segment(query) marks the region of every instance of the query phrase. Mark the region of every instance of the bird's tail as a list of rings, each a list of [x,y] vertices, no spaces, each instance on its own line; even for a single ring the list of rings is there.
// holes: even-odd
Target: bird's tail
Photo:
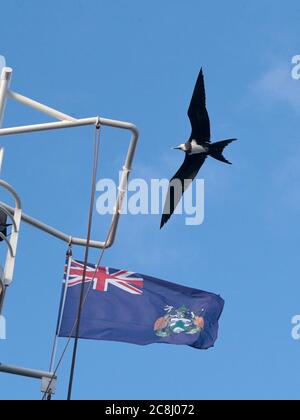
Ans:
[[[225,163],[230,164],[232,164],[223,156],[223,152],[226,147],[231,143],[234,141],[238,140],[236,139],[228,139],[222,141],[211,144],[210,147],[209,155],[218,160]]]

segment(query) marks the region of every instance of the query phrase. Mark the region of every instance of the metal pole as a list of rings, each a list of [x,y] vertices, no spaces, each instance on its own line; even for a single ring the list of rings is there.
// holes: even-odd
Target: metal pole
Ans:
[[[4,136],[21,134],[34,132],[38,132],[52,130],[70,128],[81,127],[79,126],[97,125],[99,122],[102,126],[106,126],[130,130],[136,134],[138,132],[136,127],[132,124],[125,122],[96,117],[77,119],[73,121],[63,121],[32,125],[13,127],[8,128],[0,129],[0,136]]]
[[[4,148],[0,148],[0,177],[1,175],[2,169],[4,157]]]
[[[6,259],[5,270],[4,274],[5,276],[5,285],[8,286],[10,285],[13,279],[13,275],[15,262],[15,258],[17,249],[18,238],[20,227],[22,214],[21,205],[21,201],[17,193],[10,184],[0,179],[0,186],[6,189],[14,197],[15,201],[15,208],[11,208],[11,212],[10,213],[13,220],[13,226],[9,242],[10,255],[8,252]],[[6,207],[0,204],[0,206],[7,210]],[[3,303],[2,301],[1,309],[3,309]]]
[[[38,379],[42,381],[42,385],[41,389],[42,393],[47,392],[49,396],[55,393],[56,389],[57,377],[54,373],[31,369],[23,368],[18,367],[9,365],[4,365],[0,363],[0,372],[29,378]]]
[[[86,240],[84,239],[73,237],[62,232],[34,218],[33,218],[22,212],[21,219],[26,223],[38,229],[43,231],[48,234],[66,243],[70,243],[73,245],[86,246]],[[102,249],[105,247],[107,248],[112,245],[111,240],[108,245],[107,243],[93,240],[90,243],[90,247],[98,249]],[[10,214],[14,214],[14,209],[10,206],[5,203],[0,202],[0,206],[7,210]]]
[[[55,362],[58,344],[59,333],[61,328],[63,317],[66,300],[67,295],[68,285],[70,274],[72,259],[72,251],[70,247],[69,248],[67,254],[67,265],[65,282],[63,296],[61,302],[56,330],[56,331],[51,358],[50,367],[50,371],[54,372],[55,368]]]
[[[100,118],[100,120],[101,124],[112,127],[119,128],[131,131],[132,135],[125,162],[119,187],[119,191],[117,199],[117,203],[112,218],[111,225],[109,230],[110,234],[108,240],[102,242],[91,240],[89,246],[93,248],[104,249],[110,248],[114,244],[119,220],[121,212],[124,195],[127,189],[129,173],[131,172],[133,159],[135,154],[139,136],[139,133],[136,127],[130,123]],[[87,240],[68,235],[22,212],[22,220],[27,223],[67,243],[72,243],[73,245],[86,246]],[[14,209],[1,201],[0,205],[12,214],[14,213]],[[76,124],[82,121],[94,124],[99,118],[91,118],[93,119],[77,120]],[[68,127],[70,126],[75,123],[69,122]],[[6,131],[0,129],[0,135],[1,137],[1,132]],[[51,123],[54,124],[64,124],[66,123]],[[16,129],[8,129],[12,131]],[[11,132],[9,134],[17,134]]]
[[[0,128],[1,128],[3,120],[5,110],[7,93],[12,73],[12,69],[10,68],[4,67],[1,72],[0,79]],[[2,147],[0,150],[0,176],[1,174],[2,169],[4,154],[4,150]]]
[[[139,136],[138,130],[133,124],[121,121],[95,117],[91,118],[77,119],[15,92],[9,90],[9,86],[12,73],[12,69],[8,68],[4,68],[1,75],[0,82],[0,136],[4,136],[60,129],[92,125],[113,127],[131,131],[132,134],[119,187],[119,192],[115,209],[112,219],[109,231],[109,236],[105,242],[99,242],[90,240],[90,226],[89,229],[88,239],[74,238],[22,213],[21,208],[21,204],[17,196],[9,185],[0,180],[1,185],[10,191],[14,196],[16,200],[16,208],[14,209],[4,203],[0,203],[1,206],[15,218],[14,228],[12,234],[13,239],[11,242],[13,250],[16,248],[19,228],[21,219],[35,227],[70,244],[86,246],[85,266],[86,266],[89,247],[106,249],[112,246],[115,239],[118,223],[122,209],[123,198],[127,190],[128,179],[136,149]],[[38,110],[61,121],[48,123],[6,128],[2,129],[1,128],[7,97]],[[49,389],[53,379],[57,379],[53,373],[39,371],[0,364],[0,372],[4,372],[33,378],[42,379],[44,392],[53,393],[53,387]],[[12,279],[13,264],[10,263],[9,270],[6,270],[9,274],[6,285],[9,285]],[[0,172],[3,158],[3,150],[0,148]],[[93,206],[91,204],[90,215],[90,221],[92,214]],[[71,396],[71,391],[72,387],[69,387],[69,396]],[[54,353],[56,347],[55,342]],[[92,198],[94,201],[94,194]]]
[[[1,179],[0,182],[0,187],[2,187],[11,193],[15,200],[16,206],[17,209],[21,209],[22,205],[21,206],[21,201],[19,196],[13,187],[5,181]],[[15,209],[13,208],[11,208],[12,211],[10,212],[14,213]]]
[[[72,128],[91,125],[98,125],[118,128],[131,131],[132,135],[126,158],[125,164],[123,168],[123,173],[119,187],[119,192],[114,213],[112,217],[111,225],[109,230],[110,234],[108,240],[104,242],[91,241],[90,246],[96,248],[104,249],[111,247],[115,241],[116,233],[121,212],[124,196],[127,189],[128,179],[136,149],[139,136],[136,126],[131,123],[103,118],[96,117],[80,119],[75,119],[70,116],[31,99],[12,91],[7,90],[9,82],[9,74],[13,71],[10,69],[3,69],[4,78],[1,85],[3,101],[3,109],[6,95],[15,100],[25,105],[30,106],[36,109],[62,121],[49,123],[23,126],[0,129],[0,136],[4,136],[68,128]],[[22,219],[26,222],[39,229],[68,243],[70,242],[70,236],[63,233],[37,220],[23,214]],[[72,245],[86,246],[86,240],[79,238],[71,238]],[[3,207],[10,211],[12,209],[2,203]]]
[[[93,118],[89,118],[81,119],[73,121],[63,121],[47,123],[15,127],[0,129],[0,136],[4,136],[21,134],[28,133],[47,131],[59,129],[72,128],[78,127],[82,126],[95,125],[99,118],[95,117]]]
[[[2,315],[7,288],[11,283],[13,279],[13,274],[14,270],[16,253],[17,249],[18,237],[20,227],[22,210],[21,209],[21,201],[17,193],[10,184],[0,179],[0,186],[8,190],[15,200],[15,208],[12,208],[12,212],[10,214],[5,208],[0,206],[8,215],[11,219],[13,224],[11,235],[9,241],[2,233],[0,235],[7,245],[8,249],[4,271],[3,276],[3,287],[2,294],[0,302],[0,316]]]
[[[7,95],[8,97],[21,103],[27,106],[29,106],[52,117],[62,121],[76,121],[76,119],[64,113],[58,111],[52,108],[42,104],[36,101],[26,97],[16,92],[14,92],[10,90],[8,90]]]
[[[0,372],[16,375],[27,377],[35,379],[41,379],[45,378],[52,379],[53,377],[53,373],[38,370],[23,368],[18,367],[9,365],[5,365],[0,363]],[[53,378],[57,379],[57,376]]]
[[[10,82],[13,70],[12,69],[8,67],[4,67],[1,74],[0,79],[0,127],[1,127],[3,119],[5,108],[7,95],[7,91],[9,87]]]

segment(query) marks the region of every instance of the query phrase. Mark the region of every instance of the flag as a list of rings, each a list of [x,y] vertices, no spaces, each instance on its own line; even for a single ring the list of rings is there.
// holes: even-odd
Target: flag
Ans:
[[[120,270],[88,264],[86,271],[84,290],[85,299],[81,319],[79,338],[84,339],[104,340],[124,342],[141,345],[156,343],[164,343],[182,345],[187,345],[200,349],[206,349],[213,347],[218,335],[218,323],[224,307],[224,302],[222,298],[214,294],[183,286],[125,270]],[[62,304],[62,315],[58,333],[60,337],[74,336],[82,283],[84,263],[72,259],[68,276],[65,275]]]

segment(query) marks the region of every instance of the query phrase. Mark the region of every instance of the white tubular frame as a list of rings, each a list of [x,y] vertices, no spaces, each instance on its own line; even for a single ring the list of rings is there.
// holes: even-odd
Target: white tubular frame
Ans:
[[[57,377],[54,373],[37,370],[34,369],[22,368],[16,366],[6,365],[0,363],[0,373],[5,373],[35,379],[40,379],[42,382],[41,392],[49,395],[53,395],[56,391]]]
[[[96,116],[91,118],[77,119],[20,94],[9,90],[9,84],[11,77],[12,69],[8,68],[4,68],[2,72],[0,90],[0,121],[3,116],[6,99],[7,97],[44,113],[61,121],[41,124],[4,128],[0,128],[0,136],[5,136],[37,132],[60,129],[80,127],[81,126],[97,125],[112,127],[126,130],[131,132],[131,139],[123,169],[122,175],[118,191],[118,195],[116,204],[109,229],[110,234],[108,238],[105,242],[93,241],[89,244],[94,248],[105,249],[111,247],[115,240],[119,220],[122,209],[124,196],[127,190],[129,173],[131,172],[132,165],[139,137],[137,127],[131,123],[103,118]],[[86,246],[86,239],[74,238],[71,235],[67,235],[62,232],[35,219],[22,213],[22,220],[43,231],[63,241],[77,245]],[[12,214],[12,208],[3,203],[0,204]]]
[[[8,239],[2,234],[0,234],[1,238],[8,245],[8,249],[4,271],[4,285],[7,287],[12,283],[16,256],[17,250],[18,239],[21,221],[22,213],[21,202],[19,197],[15,190],[7,183],[0,179],[0,186],[8,191],[13,197],[15,201],[15,207],[9,212],[5,207],[0,204],[0,208],[8,215],[12,223],[12,226],[10,238]],[[2,307],[1,302],[0,303],[0,315]]]
[[[12,74],[12,69],[7,67],[4,67],[0,76],[0,127],[1,127],[3,119],[6,102],[8,89],[9,87]]]
[[[131,139],[124,165],[116,204],[112,218],[108,237],[105,242],[91,241],[89,245],[95,248],[105,249],[111,247],[114,242],[116,234],[124,197],[127,190],[129,174],[131,170],[139,135],[137,128],[131,123],[96,117],[80,119],[76,119],[72,117],[13,91],[9,90],[10,82],[13,70],[10,68],[4,67],[0,76],[0,136],[5,136],[44,131],[92,125],[98,126],[107,126],[126,130],[131,132]],[[27,223],[67,243],[86,246],[88,242],[84,239],[74,238],[23,213],[21,209],[21,202],[15,190],[8,184],[4,181],[0,179],[0,186],[9,191],[13,196],[15,200],[15,208],[11,207],[4,203],[0,202],[0,206],[12,220],[12,233],[9,241],[0,233],[1,238],[5,241],[8,247],[7,258],[4,273],[4,291],[0,300],[0,316],[3,309],[6,288],[12,283],[19,230],[21,219]],[[46,114],[60,121],[41,124],[5,128],[1,128],[7,97]],[[0,363],[0,372],[14,374],[33,378],[42,379],[42,391],[52,395],[55,391],[55,387],[57,378],[52,373],[4,365]],[[3,155],[3,149],[0,148],[0,172],[1,170]]]
[[[15,207],[11,208],[11,212],[9,212],[4,208],[1,209],[7,214],[9,220],[11,220],[12,224],[11,234],[9,239],[5,237],[1,232],[0,234],[1,238],[8,247],[3,275],[3,290],[0,301],[0,317],[2,313],[7,287],[12,283],[16,257],[18,240],[22,214],[21,201],[17,193],[11,185],[0,179],[0,187],[5,189],[13,196],[15,203]],[[10,83],[12,73],[12,69],[5,67],[0,76],[0,129],[1,127],[6,103],[7,95]],[[0,172],[1,174],[4,154],[4,149],[0,148]]]

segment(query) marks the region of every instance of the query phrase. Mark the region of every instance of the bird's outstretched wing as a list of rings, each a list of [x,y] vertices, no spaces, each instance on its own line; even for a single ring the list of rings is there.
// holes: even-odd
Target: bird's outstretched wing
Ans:
[[[202,144],[206,142],[210,142],[211,135],[210,130],[210,122],[208,113],[206,107],[206,100],[204,80],[203,70],[201,69],[196,83],[191,101],[188,112],[188,115],[192,126],[192,130],[191,139],[195,139],[198,143],[198,144]]]
[[[207,156],[205,154],[189,155],[187,153],[184,162],[182,166],[170,181],[169,186],[168,192],[161,221],[160,229],[166,224],[174,212],[176,208],[179,203],[182,196],[194,179],[205,161]]]

